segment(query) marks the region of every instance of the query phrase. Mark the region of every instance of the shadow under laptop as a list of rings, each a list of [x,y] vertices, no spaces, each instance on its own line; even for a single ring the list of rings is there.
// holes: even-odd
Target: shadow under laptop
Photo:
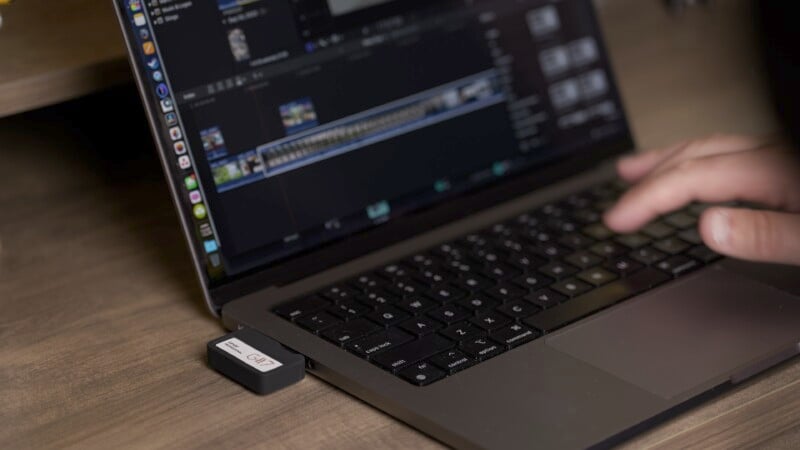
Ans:
[[[7,174],[12,183],[26,180],[22,174],[15,179],[14,173],[37,172],[39,176],[32,196],[58,203],[59,199],[78,203],[58,206],[72,208],[70,217],[79,217],[75,232],[90,233],[91,237],[85,240],[86,247],[96,247],[87,254],[94,255],[93,265],[100,259],[129,259],[132,266],[147,268],[141,275],[154,277],[174,290],[186,294],[177,296],[189,301],[196,312],[213,320],[206,308],[188,250],[165,181],[140,101],[133,85],[125,85],[87,97],[8,118],[12,125],[11,132],[22,142],[45,140],[44,145],[28,145],[20,148],[36,149],[24,155],[12,155],[11,171]],[[133,274],[127,278],[135,280],[137,275]],[[65,196],[65,192],[81,194]]]

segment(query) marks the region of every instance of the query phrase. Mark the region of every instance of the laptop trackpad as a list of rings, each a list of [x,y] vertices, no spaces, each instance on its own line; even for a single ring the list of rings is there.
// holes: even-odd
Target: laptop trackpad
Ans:
[[[609,313],[588,321],[547,340],[548,345],[660,396],[670,398],[715,381],[720,382],[751,365],[762,362],[779,350],[790,351],[800,339],[800,298],[778,290],[719,267],[715,267],[634,300]]]

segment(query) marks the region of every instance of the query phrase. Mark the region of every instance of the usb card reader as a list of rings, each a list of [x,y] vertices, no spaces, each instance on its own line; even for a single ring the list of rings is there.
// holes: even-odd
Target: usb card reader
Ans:
[[[286,348],[276,341],[254,330],[245,328],[235,331],[215,340],[210,341],[207,346],[208,360],[210,366],[219,372],[257,394],[266,395],[298,382],[303,379],[305,372],[305,358],[301,355]]]

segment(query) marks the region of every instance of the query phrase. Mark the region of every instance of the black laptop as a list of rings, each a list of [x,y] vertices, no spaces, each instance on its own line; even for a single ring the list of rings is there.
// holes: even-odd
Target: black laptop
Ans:
[[[687,205],[632,234],[616,235],[602,224],[601,215],[625,187],[614,180],[613,158],[635,148],[592,5],[584,0],[114,0],[136,78],[210,311],[228,328],[251,327],[307,357],[308,371],[451,446],[475,448],[575,448],[611,444],[679,409],[796,354],[800,334],[800,273],[794,269],[722,259],[702,243],[695,225],[704,205]]]

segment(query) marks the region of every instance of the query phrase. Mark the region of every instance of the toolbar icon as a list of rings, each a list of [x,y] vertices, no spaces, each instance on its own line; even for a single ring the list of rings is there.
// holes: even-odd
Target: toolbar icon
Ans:
[[[164,98],[166,99],[161,100],[160,104],[161,106],[162,112],[166,113],[170,112],[174,110],[174,106],[173,102],[171,98]]]
[[[169,129],[169,134],[172,140],[175,141],[179,140],[183,137],[182,134],[180,127],[173,127]]]
[[[147,61],[147,66],[152,70],[157,70],[160,66],[159,60],[155,57],[151,58]]]
[[[159,83],[156,88],[156,92],[159,97],[160,98],[164,98],[168,96],[169,95],[169,91],[167,85],[163,83]]]
[[[178,158],[178,164],[181,169],[187,169],[191,167],[191,162],[188,156],[184,155]]]

